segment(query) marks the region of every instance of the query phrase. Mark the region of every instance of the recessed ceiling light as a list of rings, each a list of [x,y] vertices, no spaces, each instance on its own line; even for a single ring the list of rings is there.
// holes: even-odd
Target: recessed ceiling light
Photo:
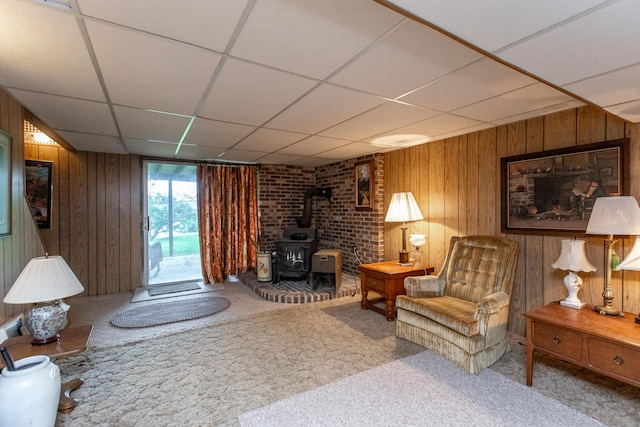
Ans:
[[[429,141],[429,137],[425,135],[419,134],[400,134],[396,135],[390,135],[374,139],[370,144],[374,145],[390,147],[399,147],[397,146],[406,147],[421,144]]]

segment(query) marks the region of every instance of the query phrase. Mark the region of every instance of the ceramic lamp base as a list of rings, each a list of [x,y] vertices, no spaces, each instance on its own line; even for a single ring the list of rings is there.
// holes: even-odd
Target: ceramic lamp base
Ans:
[[[37,304],[25,313],[25,324],[32,336],[32,344],[44,344],[55,341],[59,338],[58,332],[65,324],[66,320],[66,316],[69,306],[59,301],[47,302]]]

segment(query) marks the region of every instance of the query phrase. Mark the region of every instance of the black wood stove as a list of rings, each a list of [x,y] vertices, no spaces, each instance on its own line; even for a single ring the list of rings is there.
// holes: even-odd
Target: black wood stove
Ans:
[[[311,268],[311,262],[312,256],[317,250],[317,237],[315,228],[286,228],[283,233],[283,237],[277,240],[276,244],[277,268],[274,276],[274,281],[277,282],[282,278],[295,278],[299,279],[304,278],[309,282],[309,275]]]

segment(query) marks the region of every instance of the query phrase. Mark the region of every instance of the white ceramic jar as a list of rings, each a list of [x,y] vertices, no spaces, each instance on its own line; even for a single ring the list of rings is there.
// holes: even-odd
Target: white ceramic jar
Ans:
[[[15,370],[11,371],[5,367],[0,374],[0,426],[35,426],[50,427],[55,425],[60,395],[61,383],[59,367],[52,362],[48,356],[38,355],[21,359],[14,362]]]

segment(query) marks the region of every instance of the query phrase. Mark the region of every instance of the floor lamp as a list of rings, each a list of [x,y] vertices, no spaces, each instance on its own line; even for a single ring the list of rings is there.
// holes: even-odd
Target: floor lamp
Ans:
[[[618,258],[614,251],[614,235],[623,236],[640,235],[640,208],[635,198],[631,196],[615,196],[611,197],[601,197],[596,199],[586,230],[586,234],[606,235],[605,244],[605,279],[603,295],[603,306],[593,306],[593,310],[601,314],[623,316],[622,312],[612,307],[613,295],[611,285],[611,271],[618,268],[618,264],[612,265],[612,260],[617,260]]]
[[[406,222],[418,221],[424,219],[413,195],[411,192],[401,192],[399,193],[394,193],[386,215],[385,222],[402,222],[401,231],[402,229],[402,249],[399,253],[399,264],[404,265],[409,264],[409,252],[407,251],[406,238],[406,231],[407,229]]]

